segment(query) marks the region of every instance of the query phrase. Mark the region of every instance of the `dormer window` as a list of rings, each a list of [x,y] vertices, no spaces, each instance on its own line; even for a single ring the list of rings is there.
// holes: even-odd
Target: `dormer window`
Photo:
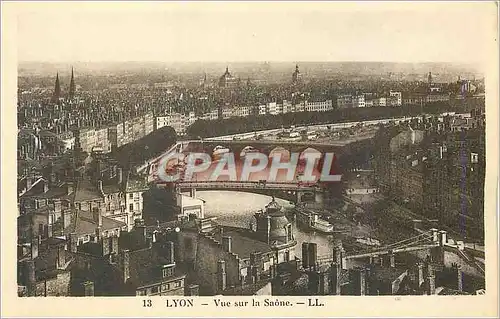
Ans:
[[[162,277],[165,278],[169,277],[174,275],[174,266],[172,265],[164,265],[162,269]]]

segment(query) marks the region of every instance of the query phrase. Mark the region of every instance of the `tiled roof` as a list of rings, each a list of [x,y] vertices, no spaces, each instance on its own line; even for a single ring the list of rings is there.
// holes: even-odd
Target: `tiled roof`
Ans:
[[[76,233],[77,236],[88,235],[94,234],[99,224],[93,218],[93,213],[88,211],[74,210],[72,213],[71,224],[63,230],[65,234]],[[126,224],[122,222],[103,216],[102,219],[102,225],[101,230],[104,231],[119,228],[126,226]]]
[[[38,280],[54,276],[58,273],[65,271],[66,270],[58,270],[56,266],[58,255],[58,246],[64,245],[65,241],[56,239],[49,242],[44,242],[39,248],[39,252],[38,257],[34,258],[35,266],[36,276]],[[70,262],[71,260],[70,256],[66,256],[67,267],[71,266]],[[48,247],[44,245],[47,243]]]
[[[46,182],[43,178],[39,177],[34,180],[32,185],[30,189],[20,197],[26,198],[35,196],[43,194],[44,188],[44,183]],[[25,188],[27,188],[27,183],[26,179],[22,179],[18,185],[18,189],[21,190]]]
[[[102,199],[102,194],[98,191],[97,187],[87,180],[83,180],[78,182],[74,193],[74,201],[77,202],[89,201],[91,200]]]
[[[240,296],[248,296],[255,295],[259,290],[263,288],[270,283],[269,279],[265,279],[267,280],[262,280],[254,284],[247,284],[243,286],[240,286],[226,289],[223,293],[223,295],[227,295],[232,296],[236,295]]]
[[[169,263],[166,257],[159,250],[158,246],[154,245],[153,247],[129,252],[130,256],[129,262],[130,268],[130,282],[134,285],[139,286],[143,286],[157,282],[162,278],[161,266]],[[184,273],[176,265],[176,270],[173,276],[172,276],[167,279],[171,279],[183,277]]]
[[[223,234],[221,235],[220,231],[215,231],[214,239],[222,243],[222,236],[230,236],[232,241],[232,252],[238,255],[240,259],[245,259],[250,258],[250,254],[253,252],[258,252],[267,253],[272,251],[271,246],[264,242],[253,238],[253,233],[246,229],[242,228],[224,227]]]
[[[121,190],[119,186],[120,185],[114,184],[112,185],[103,185],[103,193],[106,194],[119,193]]]

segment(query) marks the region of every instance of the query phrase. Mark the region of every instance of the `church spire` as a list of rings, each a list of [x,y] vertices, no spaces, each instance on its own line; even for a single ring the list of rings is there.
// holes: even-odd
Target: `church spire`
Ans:
[[[52,102],[57,103],[59,100],[61,92],[59,78],[57,73],[56,75],[55,86],[52,101]]]
[[[71,77],[69,91],[69,98],[70,100],[73,99],[75,94],[76,88],[74,80],[74,75],[73,66],[71,72]]]

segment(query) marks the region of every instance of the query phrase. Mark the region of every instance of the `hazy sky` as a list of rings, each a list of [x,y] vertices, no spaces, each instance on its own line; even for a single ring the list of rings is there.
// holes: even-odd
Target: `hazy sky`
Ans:
[[[97,62],[102,61],[278,61],[380,61],[415,62],[480,62],[488,52],[487,45],[494,39],[496,28],[496,6],[492,3],[345,3],[322,2],[316,3],[266,3],[248,2],[236,4],[220,3],[143,3],[80,3],[24,4],[16,7],[18,34],[18,61],[72,62],[77,61]]]

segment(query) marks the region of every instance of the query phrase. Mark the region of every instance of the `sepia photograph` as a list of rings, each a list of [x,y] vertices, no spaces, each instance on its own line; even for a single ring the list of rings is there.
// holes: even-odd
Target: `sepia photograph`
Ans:
[[[321,308],[330,317],[342,298],[331,304],[326,297],[358,296],[360,302],[369,296],[400,298],[423,296],[437,305],[466,295],[479,303],[485,295],[498,299],[498,239],[497,234],[498,126],[498,103],[497,2],[459,3],[250,2],[62,3],[2,3],[3,16],[8,14],[13,42],[2,37],[2,65],[10,63],[12,72],[2,74],[2,100],[7,76],[11,83],[13,100],[2,104],[2,248],[12,250],[12,260],[2,257],[2,282],[7,275],[18,291],[2,289],[2,298],[55,306],[58,300],[44,297],[77,297],[79,314],[87,311],[95,297],[115,297],[138,310],[188,308],[204,317],[203,309],[241,309],[263,308],[269,317],[279,307],[304,316],[310,308]],[[491,303],[475,314],[499,314]],[[357,297],[348,302],[354,310]]]

